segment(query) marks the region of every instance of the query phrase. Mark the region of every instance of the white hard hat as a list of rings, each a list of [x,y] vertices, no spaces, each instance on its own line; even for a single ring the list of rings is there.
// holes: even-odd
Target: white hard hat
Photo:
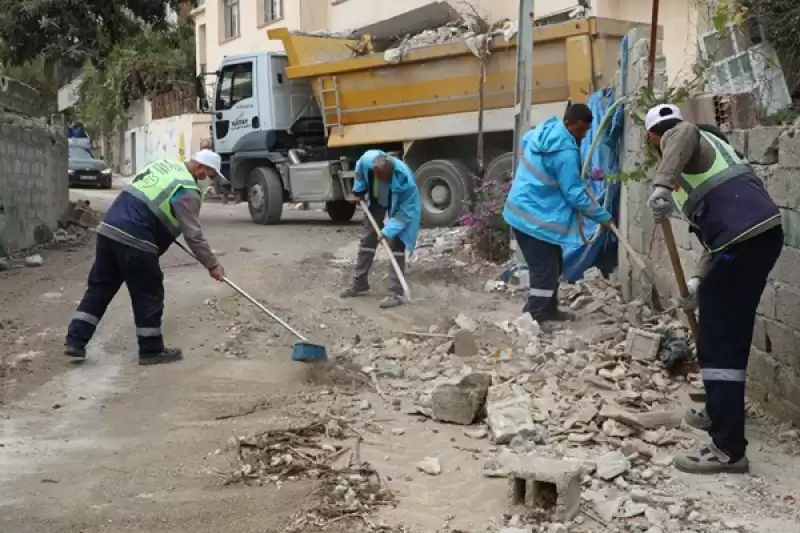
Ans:
[[[650,109],[646,114],[645,125],[646,130],[649,131],[656,125],[667,120],[677,119],[679,120],[683,120],[680,110],[676,105],[670,104],[659,104]]]
[[[191,160],[210,168],[216,171],[217,175],[222,176],[221,169],[221,158],[219,154],[209,149],[202,149],[195,153]]]

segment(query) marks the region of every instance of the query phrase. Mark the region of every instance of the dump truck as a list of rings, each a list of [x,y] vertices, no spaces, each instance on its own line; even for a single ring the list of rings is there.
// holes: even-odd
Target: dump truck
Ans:
[[[210,105],[214,148],[223,157],[223,172],[242,201],[247,201],[253,221],[262,224],[278,223],[286,202],[324,202],[330,219],[346,223],[355,215],[355,205],[351,202],[355,162],[366,149],[380,149],[399,156],[414,170],[422,201],[422,225],[428,227],[452,225],[471,208],[478,179],[497,182],[511,180],[516,80],[516,38],[498,33],[489,37],[489,55],[481,60],[465,39],[410,48],[391,61],[384,52],[370,52],[368,39],[294,33],[284,28],[268,30],[269,39],[282,40],[285,52],[255,52],[225,56],[217,73],[216,93]],[[534,42],[533,124],[555,114],[562,114],[569,102],[584,102],[595,89],[613,85],[622,37],[637,24],[610,19],[589,18],[536,27]]]

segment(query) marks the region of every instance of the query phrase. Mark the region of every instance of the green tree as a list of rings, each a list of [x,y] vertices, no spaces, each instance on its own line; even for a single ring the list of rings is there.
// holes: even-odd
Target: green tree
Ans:
[[[99,133],[111,133],[124,120],[130,103],[140,98],[153,96],[179,86],[191,86],[195,73],[195,48],[194,27],[190,20],[165,27],[145,27],[138,33],[125,39],[112,48],[101,66],[92,61],[87,63],[82,73],[77,108],[77,116],[89,130]]]
[[[0,0],[0,61],[11,68],[42,60],[44,86],[51,92],[57,85],[56,69],[59,63],[68,62],[81,65],[89,60],[101,68],[110,52],[116,44],[141,31],[143,24],[155,28],[167,27],[167,6],[178,11],[182,5],[196,3],[176,0]]]

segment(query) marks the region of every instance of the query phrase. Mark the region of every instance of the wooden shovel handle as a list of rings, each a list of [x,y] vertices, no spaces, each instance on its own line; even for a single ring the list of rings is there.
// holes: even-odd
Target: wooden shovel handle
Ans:
[[[407,300],[411,300],[410,290],[404,275],[398,264],[393,251],[386,240],[381,238],[381,232],[380,228],[365,202],[362,199],[360,202],[362,209],[370,222],[374,230],[378,236],[389,256],[389,259],[399,279],[405,294],[404,295]]]
[[[665,218],[660,224],[676,281],[681,297],[684,298],[688,297],[689,292],[684,272],[681,264],[673,231],[670,220]],[[698,324],[694,312],[690,311],[685,311],[689,326],[693,338],[697,343],[698,337]]]

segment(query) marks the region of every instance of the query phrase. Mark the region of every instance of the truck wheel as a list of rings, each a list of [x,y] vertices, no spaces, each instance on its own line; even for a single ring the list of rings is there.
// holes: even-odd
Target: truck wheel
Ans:
[[[331,220],[338,223],[345,223],[350,221],[354,216],[356,209],[356,205],[346,200],[334,201],[326,202],[326,210]]]
[[[415,173],[421,198],[422,208],[421,226],[426,227],[445,227],[455,225],[463,214],[467,213],[470,209],[476,181],[475,175],[462,163],[457,161],[440,159],[430,161],[420,166]]]
[[[513,153],[509,152],[501,155],[492,160],[486,168],[484,174],[484,182],[490,182],[500,184],[510,183],[513,178],[512,174],[513,170]]]
[[[248,206],[252,220],[257,223],[266,225],[278,223],[281,219],[283,205],[284,193],[282,181],[279,175],[274,169],[267,167],[257,167],[250,173],[249,183]]]

